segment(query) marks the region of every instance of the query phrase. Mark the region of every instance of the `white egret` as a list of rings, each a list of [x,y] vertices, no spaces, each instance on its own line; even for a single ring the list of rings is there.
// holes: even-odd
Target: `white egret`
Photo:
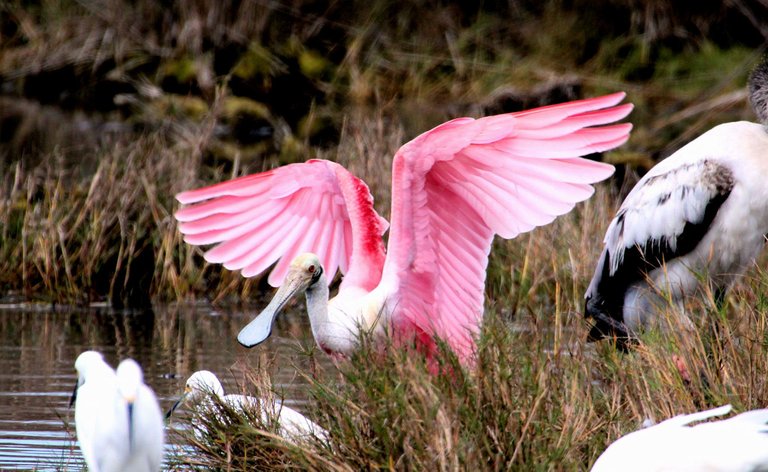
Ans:
[[[691,423],[726,414],[731,411],[731,404],[710,410],[686,415],[680,415],[650,427],[627,434],[610,445],[593,465],[592,472],[634,471],[641,472],[668,471],[683,472],[690,471],[731,472],[768,470],[768,409],[749,411],[728,419],[691,425]]]
[[[154,392],[143,382],[143,373],[137,362],[132,359],[125,359],[119,365],[116,372],[119,391],[128,414],[128,438],[129,452],[123,470],[127,472],[152,472],[160,470],[163,456],[164,438],[164,429],[163,416]]]
[[[78,373],[78,380],[70,405],[75,402],[75,422],[78,441],[89,470],[93,472],[113,472],[122,471],[129,452],[128,443],[128,418],[120,396],[115,372],[104,360],[100,353],[93,351],[87,351],[80,354],[76,360],[75,367]]]
[[[216,395],[222,402],[236,410],[253,410],[260,411],[262,420],[266,423],[274,417],[278,422],[280,435],[289,441],[304,440],[310,440],[313,436],[327,441],[328,435],[327,431],[297,411],[276,400],[272,402],[249,396],[234,394],[224,394],[223,386],[215,374],[206,370],[194,372],[187,380],[183,396],[176,403],[166,415],[168,417],[184,402],[189,400],[197,403],[199,408],[198,413],[211,413],[212,405],[207,395]]]
[[[749,81],[751,105],[762,123],[732,122],[716,126],[656,165],[641,179],[627,196],[605,234],[604,247],[586,294],[585,316],[596,320],[588,338],[595,341],[607,335],[625,339],[652,321],[666,299],[657,289],[668,291],[672,300],[678,303],[701,288],[702,281],[709,284],[720,304],[729,286],[752,265],[764,246],[768,229],[768,133],[765,128],[768,121],[768,63],[763,62],[752,73]]]

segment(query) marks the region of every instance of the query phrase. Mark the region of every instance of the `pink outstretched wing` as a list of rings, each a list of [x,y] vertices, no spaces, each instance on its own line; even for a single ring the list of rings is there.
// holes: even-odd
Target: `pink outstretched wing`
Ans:
[[[399,330],[437,336],[443,339],[464,359],[471,355],[482,318],[487,260],[494,233],[508,239],[550,222],[593,194],[592,184],[613,174],[613,166],[579,157],[613,148],[627,141],[631,124],[591,127],[621,120],[633,109],[631,104],[614,106],[625,97],[622,93],[514,113],[475,119],[461,118],[450,121],[419,136],[402,147],[395,156],[393,167],[392,218],[388,250],[382,281],[391,295],[388,301],[395,325]]]
[[[246,176],[207,187],[178,194],[176,198],[182,203],[195,205],[183,208],[175,214],[186,242],[197,245],[217,244],[204,255],[209,262],[222,263],[230,270],[241,270],[243,276],[250,277],[261,273],[279,260],[268,280],[271,285],[280,286],[291,261],[302,252],[312,252],[318,255],[330,281],[339,267],[346,274],[345,283],[354,283],[370,290],[379,282],[384,255],[381,236],[387,229],[387,222],[375,212],[367,185],[338,164],[323,160],[311,160],[305,163],[288,165],[274,170]],[[358,257],[364,264],[353,264]],[[353,269],[353,265],[360,265],[361,269]]]

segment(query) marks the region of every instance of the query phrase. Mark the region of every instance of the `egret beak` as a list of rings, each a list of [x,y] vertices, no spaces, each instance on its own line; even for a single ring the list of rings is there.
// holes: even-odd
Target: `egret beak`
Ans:
[[[289,272],[284,282],[280,287],[266,308],[258,315],[245,327],[239,333],[237,338],[239,343],[244,346],[249,348],[257,345],[266,340],[271,334],[273,322],[289,300],[291,299],[298,293],[305,290],[315,280],[302,277],[302,273]]]
[[[168,421],[171,417],[173,413],[185,400],[188,394],[189,393],[185,391],[185,392],[174,404],[168,411],[165,416],[165,420]]]
[[[134,402],[132,399],[127,401],[128,418],[129,436],[129,450],[132,451],[134,450],[134,424],[133,420],[134,406]]]
[[[76,401],[78,388],[79,388],[79,380],[78,380],[75,385],[73,392],[71,396],[69,404],[69,408],[72,408]]]

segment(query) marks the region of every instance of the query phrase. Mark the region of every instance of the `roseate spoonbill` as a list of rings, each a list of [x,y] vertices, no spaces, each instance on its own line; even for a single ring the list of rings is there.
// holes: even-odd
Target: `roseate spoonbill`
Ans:
[[[681,303],[684,297],[698,291],[703,276],[713,289],[720,305],[730,284],[750,266],[763,248],[768,230],[768,155],[768,135],[764,124],[741,121],[716,126],[656,165],[639,181],[625,199],[605,234],[604,247],[586,294],[585,316],[595,321],[588,339],[597,340],[610,335],[623,340],[653,320],[658,308],[666,303],[665,297],[653,288],[667,290],[674,301]],[[750,79],[750,101],[762,123],[768,123],[768,64],[764,63],[756,68]]]
[[[710,410],[686,415],[680,415],[657,424],[625,435],[610,445],[593,465],[592,472],[635,471],[642,472],[665,471],[710,471],[728,472],[768,470],[768,409],[749,411],[728,419],[703,423],[691,427],[691,423],[726,414],[731,411],[731,404]]]
[[[70,404],[75,403],[75,422],[78,441],[89,470],[97,472],[122,471],[129,454],[128,429],[128,413],[118,389],[117,377],[114,371],[104,360],[100,353],[93,351],[87,351],[80,354],[76,360],[75,367],[78,373],[78,381]]]
[[[595,127],[620,120],[630,114],[632,104],[617,105],[626,94],[614,94],[496,116],[454,119],[422,134],[400,148],[393,159],[391,225],[386,255],[381,237],[389,225],[374,209],[371,195],[365,183],[336,163],[319,159],[287,166],[176,195],[182,204],[199,203],[176,212],[186,242],[197,245],[220,243],[205,254],[206,259],[249,277],[260,273],[279,260],[268,281],[279,288],[271,303],[237,336],[240,343],[250,348],[268,338],[274,318],[292,296],[304,291],[314,338],[325,352],[347,354],[356,348],[360,330],[378,335],[388,331],[398,338],[414,339],[430,353],[436,337],[443,339],[465,362],[471,358],[483,313],[485,271],[493,235],[509,238],[550,222],[593,194],[592,184],[613,174],[613,166],[580,157],[613,148],[627,141],[631,123]],[[338,268],[345,274],[336,297],[330,300],[328,286]]]
[[[327,440],[328,436],[327,431],[297,411],[288,407],[277,401],[269,403],[257,398],[238,394],[224,394],[223,386],[215,374],[205,369],[192,374],[186,382],[184,394],[173,406],[166,415],[168,419],[176,409],[188,399],[198,404],[203,410],[198,410],[198,414],[212,409],[212,404],[206,395],[215,395],[226,404],[234,409],[239,410],[247,409],[261,411],[264,423],[275,417],[278,422],[281,436],[289,440],[306,440],[316,437],[322,440]]]
[[[118,366],[116,371],[118,390],[127,410],[128,424],[127,441],[129,452],[122,471],[151,472],[161,470],[164,442],[164,427],[163,416],[154,392],[144,383],[142,370],[137,362],[132,359],[124,359]]]

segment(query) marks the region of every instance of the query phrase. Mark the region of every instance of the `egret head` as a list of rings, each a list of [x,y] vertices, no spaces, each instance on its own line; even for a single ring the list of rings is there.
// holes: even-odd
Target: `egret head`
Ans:
[[[132,451],[135,443],[134,432],[134,407],[140,386],[143,384],[143,373],[138,363],[132,359],[124,359],[118,366],[116,371],[118,388],[119,392],[125,403],[128,415],[129,437],[129,442],[130,448]]]
[[[118,382],[118,387],[122,396],[126,402],[131,403],[135,402],[139,387],[143,382],[143,374],[141,368],[137,362],[132,359],[124,359],[119,365],[116,371]]]
[[[194,373],[187,379],[185,386],[184,392],[171,408],[166,414],[166,419],[169,418],[178,407],[187,400],[196,401],[200,401],[208,395],[212,394],[222,398],[224,394],[223,386],[217,376],[211,372],[206,370],[202,370]]]
[[[223,387],[216,375],[209,371],[205,370],[194,372],[188,379],[185,386],[185,394],[190,395],[197,395],[201,393],[208,394],[213,394],[223,398],[224,392]]]
[[[70,401],[70,407],[75,403],[77,396],[77,390],[86,382],[88,378],[93,378],[97,376],[114,376],[114,372],[110,366],[104,361],[102,354],[96,351],[85,351],[79,355],[75,362],[75,368],[78,374],[78,378]]]
[[[102,354],[96,351],[85,351],[79,355],[75,362],[75,369],[77,370],[79,378],[79,383],[82,384],[90,372],[93,372],[106,365],[104,360]]]
[[[318,257],[311,253],[303,253],[295,258],[291,263],[282,284],[267,307],[244,328],[239,332],[238,341],[246,347],[252,347],[262,342],[270,336],[274,321],[287,302],[300,292],[304,292],[320,283],[326,283],[323,274],[323,268]]]

